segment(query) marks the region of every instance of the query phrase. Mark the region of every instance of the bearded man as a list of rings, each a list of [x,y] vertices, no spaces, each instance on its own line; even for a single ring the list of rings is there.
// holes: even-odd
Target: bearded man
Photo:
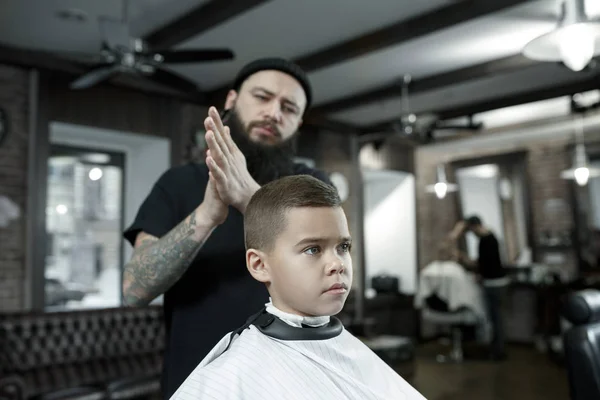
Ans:
[[[216,343],[228,332],[240,326],[269,300],[265,287],[250,276],[246,268],[243,217],[247,203],[260,186],[283,176],[309,174],[331,185],[326,174],[293,161],[293,140],[302,122],[302,117],[311,103],[311,87],[306,75],[300,67],[284,59],[271,58],[254,61],[242,68],[229,91],[221,116],[212,106],[205,121],[207,149],[205,161],[171,168],[160,177],[141,206],[133,223],[123,234],[134,247],[132,258],[123,269],[123,297],[127,305],[144,306],[163,293],[166,339],[162,381],[163,397],[168,399]]]

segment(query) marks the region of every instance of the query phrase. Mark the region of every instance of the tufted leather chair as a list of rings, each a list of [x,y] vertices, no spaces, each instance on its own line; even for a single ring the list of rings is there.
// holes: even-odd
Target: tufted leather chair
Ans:
[[[94,400],[130,398],[135,396],[158,392],[164,342],[163,312],[160,307],[122,308],[39,314],[19,313],[0,316],[0,378],[0,398],[17,400],[24,399],[49,400],[76,399]]]
[[[568,295],[563,305],[563,316],[574,325],[566,331],[563,338],[571,399],[576,400],[600,399],[600,291],[589,289]]]

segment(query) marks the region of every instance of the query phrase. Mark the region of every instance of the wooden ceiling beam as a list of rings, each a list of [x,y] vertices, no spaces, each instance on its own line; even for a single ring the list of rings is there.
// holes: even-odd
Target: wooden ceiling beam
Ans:
[[[487,78],[492,76],[511,72],[538,65],[538,62],[527,59],[523,55],[518,54],[483,63],[454,70],[412,81],[408,86],[409,96],[428,91],[435,90],[448,86],[462,84],[477,79]],[[323,115],[334,113],[372,103],[385,101],[402,95],[402,81],[392,84],[383,86],[314,107],[313,112]]]
[[[144,39],[153,49],[165,49],[173,47],[179,44],[213,28],[250,10],[271,0],[212,0],[199,6],[194,9],[189,11],[177,19],[159,28],[145,36]]]
[[[0,63],[28,68],[32,68],[49,71],[57,71],[75,74],[80,74],[86,71],[85,66],[71,61],[65,60],[56,56],[51,53],[43,52],[35,50],[29,50],[0,45]]]
[[[494,97],[487,100],[456,106],[424,110],[424,112],[435,114],[439,117],[439,120],[447,120],[465,116],[470,116],[493,110],[561,97],[597,89],[600,89],[600,73],[596,73],[585,79],[579,81],[559,84],[555,86],[538,89],[529,90],[498,97]],[[398,122],[398,117],[394,119],[377,123],[360,129],[362,133],[390,130],[393,124]]]

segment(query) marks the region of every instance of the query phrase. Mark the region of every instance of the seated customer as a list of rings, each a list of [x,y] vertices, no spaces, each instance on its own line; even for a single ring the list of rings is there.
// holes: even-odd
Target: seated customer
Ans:
[[[485,317],[485,308],[483,295],[475,276],[458,263],[459,251],[448,241],[444,241],[438,246],[436,258],[422,269],[419,275],[419,283],[417,292],[415,296],[415,307],[420,308],[426,304],[433,310],[454,312],[462,308],[470,309],[479,316]]]
[[[342,310],[352,283],[351,239],[346,219],[336,189],[310,176],[301,175],[287,177],[268,183],[256,192],[247,207],[244,219],[247,267],[251,275],[267,287],[271,300],[262,311],[250,318],[247,324],[224,337],[186,379],[171,399],[183,400],[210,399],[281,400],[388,399],[424,400],[422,396],[359,340],[345,330],[340,321],[333,316]]]
[[[458,262],[459,256],[459,251],[451,241],[445,240],[438,246],[436,258],[420,271],[418,287],[414,302],[416,309],[422,309],[426,307],[433,311],[442,312],[470,311],[477,322],[477,336],[480,341],[485,342],[489,341],[489,322],[487,318],[483,293],[474,274],[468,271]]]

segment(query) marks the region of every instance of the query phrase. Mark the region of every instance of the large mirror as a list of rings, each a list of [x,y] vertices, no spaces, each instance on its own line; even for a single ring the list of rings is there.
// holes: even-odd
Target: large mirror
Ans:
[[[506,155],[489,157],[452,163],[455,180],[459,187],[459,214],[463,217],[478,215],[482,220],[483,224],[491,230],[499,241],[501,255],[506,266],[527,266],[531,264],[533,259],[530,217],[529,200],[525,158],[525,152]],[[476,259],[478,240],[472,235],[466,235],[466,250],[471,258]]]

